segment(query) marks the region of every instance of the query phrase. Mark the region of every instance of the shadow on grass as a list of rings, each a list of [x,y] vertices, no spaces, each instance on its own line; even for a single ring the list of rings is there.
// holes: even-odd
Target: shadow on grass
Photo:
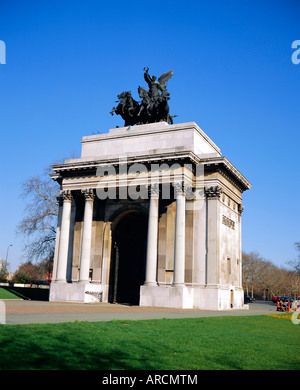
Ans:
[[[193,319],[174,319],[141,321],[115,320],[108,322],[95,322],[79,321],[56,324],[1,325],[0,332],[0,369],[45,370],[174,370],[182,369],[229,370],[261,369],[265,370],[276,369],[299,369],[299,329],[289,321],[262,316],[250,317],[220,317]]]
[[[75,353],[63,351],[46,351],[35,344],[34,348],[28,347],[18,348],[18,357],[14,354],[1,358],[0,367],[1,370],[74,370],[114,370],[131,369],[130,356],[121,350],[111,350],[106,353],[89,353],[87,357],[82,353]]]
[[[20,298],[27,300],[45,301],[49,301],[49,289],[24,287],[0,286],[2,288],[10,292]]]
[[[13,326],[9,325],[1,327],[0,342],[1,357],[0,362],[0,369],[6,370],[109,370],[152,369],[152,362],[145,356],[143,348],[132,339],[114,340],[112,334],[108,335],[104,331],[101,337],[97,336],[97,329],[93,329],[87,323],[81,322],[75,325],[75,333],[74,330],[74,323],[70,323],[60,324],[58,331],[52,332],[50,327],[39,328],[33,325],[25,327],[19,325]],[[149,351],[149,347],[146,352],[152,354],[156,351]],[[81,327],[85,324],[89,329]]]

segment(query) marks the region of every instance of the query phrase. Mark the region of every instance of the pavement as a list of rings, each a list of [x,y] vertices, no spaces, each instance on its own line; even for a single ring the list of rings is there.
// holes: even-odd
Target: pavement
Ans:
[[[125,320],[140,320],[170,318],[194,318],[220,316],[242,316],[272,314],[276,313],[276,306],[273,302],[259,301],[249,304],[249,309],[239,310],[214,311],[190,309],[178,309],[151,307],[131,306],[118,304],[102,303],[74,303],[19,300],[1,300],[1,306],[5,312],[5,324],[14,325],[20,324],[53,323],[57,323],[79,321],[88,321],[92,322],[103,321],[110,321],[116,319]]]

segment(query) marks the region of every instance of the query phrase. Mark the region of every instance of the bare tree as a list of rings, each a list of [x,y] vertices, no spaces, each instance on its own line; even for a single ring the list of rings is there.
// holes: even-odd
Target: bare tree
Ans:
[[[264,299],[269,298],[269,295],[274,295],[276,290],[276,286],[278,285],[278,281],[279,277],[278,272],[278,268],[270,261],[262,259],[260,259],[260,267],[259,282],[259,286],[257,286],[257,289],[260,295],[264,297]]]
[[[258,253],[254,252],[248,253],[243,252],[243,282],[244,288],[247,294],[248,295],[251,291],[251,296],[252,298],[254,294],[254,290],[258,290],[258,286],[260,282],[261,278],[260,279],[261,263],[262,260]]]
[[[17,228],[17,232],[26,236],[29,238],[29,242],[25,246],[25,253],[28,260],[39,260],[48,257],[53,257],[55,243],[56,229],[58,210],[58,206],[56,198],[59,191],[59,185],[49,177],[50,168],[47,168],[44,175],[40,176],[35,176],[28,179],[22,184],[22,196],[29,200],[29,201],[25,209],[25,216]]]
[[[257,252],[253,252],[249,253],[243,253],[243,286],[248,296],[248,294],[264,297],[262,299],[269,298],[273,295],[284,295],[296,297],[300,295],[300,275],[293,270],[288,270],[282,267],[277,267],[270,261],[264,259]]]
[[[297,255],[297,259],[293,261],[289,261],[288,264],[300,277],[300,241],[299,241],[295,243],[295,246],[298,253]]]

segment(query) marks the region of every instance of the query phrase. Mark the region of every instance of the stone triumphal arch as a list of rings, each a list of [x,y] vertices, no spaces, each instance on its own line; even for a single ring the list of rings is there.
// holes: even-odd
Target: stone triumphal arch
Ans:
[[[211,139],[194,122],[175,124],[160,122],[113,129],[106,133],[83,137],[81,157],[53,166],[52,178],[60,184],[59,209],[53,276],[50,292],[50,301],[93,302],[115,302],[135,305],[218,310],[243,307],[241,227],[242,211],[242,193],[251,188],[251,184],[230,162]]]

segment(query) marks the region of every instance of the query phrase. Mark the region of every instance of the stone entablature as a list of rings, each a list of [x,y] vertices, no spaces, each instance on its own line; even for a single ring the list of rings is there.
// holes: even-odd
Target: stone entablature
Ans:
[[[113,250],[112,240],[114,227],[122,216],[132,211],[146,214],[148,221],[148,227],[145,280],[140,290],[140,305],[221,309],[243,306],[243,299],[241,271],[241,230],[242,192],[252,187],[247,179],[221,154],[220,150],[194,122],[172,125],[163,122],[126,128],[111,129],[109,133],[84,137],[82,141],[82,157],[53,166],[52,178],[61,184],[60,207],[58,222],[53,281],[50,296],[50,300],[95,301],[100,298],[107,303],[109,295]],[[112,190],[112,198],[101,197],[107,188]],[[135,189],[133,198],[131,189]]]

